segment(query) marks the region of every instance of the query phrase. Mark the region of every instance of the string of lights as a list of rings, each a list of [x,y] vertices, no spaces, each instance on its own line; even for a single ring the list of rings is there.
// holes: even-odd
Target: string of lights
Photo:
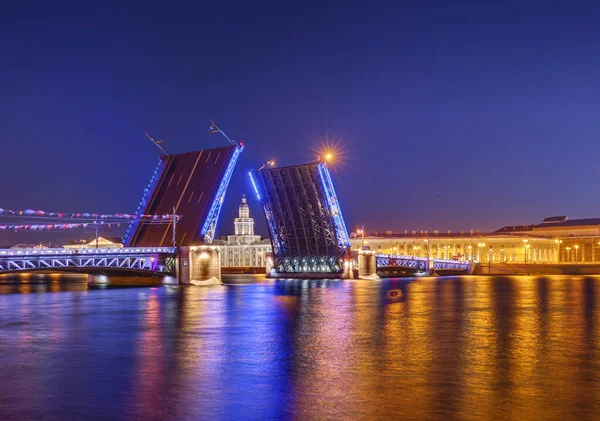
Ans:
[[[79,223],[55,224],[0,224],[0,231],[39,231],[62,230],[93,228],[97,226],[101,226],[108,225],[110,228],[110,223],[105,222],[96,224],[95,222],[89,222],[85,223],[77,222]],[[170,221],[157,220],[159,221],[144,221],[143,224],[161,225],[170,223]]]
[[[0,216],[27,216],[60,218],[83,219],[121,219],[131,220],[139,218],[144,219],[151,219],[155,220],[164,219],[172,219],[173,215],[169,214],[155,215],[139,215],[122,213],[112,214],[82,213],[71,213],[49,212],[31,209],[19,210],[6,209],[0,208]]]

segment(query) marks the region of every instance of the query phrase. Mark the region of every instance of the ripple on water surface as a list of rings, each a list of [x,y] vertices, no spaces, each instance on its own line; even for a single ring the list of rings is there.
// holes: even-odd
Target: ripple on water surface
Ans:
[[[85,283],[0,282],[0,420],[102,419],[185,420],[214,419],[517,419],[597,419],[600,409],[599,277],[550,277],[510,277],[421,278],[416,280],[354,281],[265,280],[261,278],[232,277],[227,286],[88,289]]]

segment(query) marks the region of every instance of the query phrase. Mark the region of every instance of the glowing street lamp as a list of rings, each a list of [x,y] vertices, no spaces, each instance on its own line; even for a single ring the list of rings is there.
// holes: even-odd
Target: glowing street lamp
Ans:
[[[564,241],[556,239],[555,242],[557,245],[557,256],[556,261],[559,262],[560,262],[560,244]]]
[[[362,247],[363,251],[365,247],[364,230],[364,225],[363,225],[360,227],[362,228],[357,230],[357,234],[361,235],[362,237]]]
[[[566,247],[565,248],[566,252],[567,250],[567,261],[570,262],[570,252],[571,248],[572,247],[568,246]]]
[[[579,262],[578,261],[577,253],[578,251],[579,246],[577,245],[573,246],[575,247],[575,263]]]
[[[523,238],[524,248],[524,263],[528,263],[528,251],[529,247],[528,242],[530,240],[524,239]]]

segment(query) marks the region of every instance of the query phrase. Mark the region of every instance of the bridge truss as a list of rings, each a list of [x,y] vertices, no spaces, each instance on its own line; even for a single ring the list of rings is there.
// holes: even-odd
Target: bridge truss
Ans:
[[[394,266],[408,268],[413,269],[417,271],[423,272],[427,272],[429,269],[429,260],[425,258],[418,258],[407,256],[379,255],[376,255],[376,261],[377,267],[381,267]]]
[[[0,250],[0,273],[6,272],[56,270],[67,271],[71,269],[78,271],[94,268],[99,269],[135,270],[162,273],[173,273],[173,257],[177,250],[169,247],[157,247],[155,248],[120,248],[98,249],[65,249],[61,248],[9,250]]]
[[[411,269],[421,272],[438,272],[450,271],[463,272],[466,274],[472,274],[472,262],[468,261],[449,260],[421,258],[418,257],[380,254],[376,255],[376,263],[377,267],[395,267]]]
[[[250,172],[250,176],[258,198],[262,205],[268,225],[273,251],[273,268],[278,273],[322,273],[337,274],[343,271],[343,258],[350,246],[350,241],[330,174],[324,161],[310,164],[278,168],[267,168]]]

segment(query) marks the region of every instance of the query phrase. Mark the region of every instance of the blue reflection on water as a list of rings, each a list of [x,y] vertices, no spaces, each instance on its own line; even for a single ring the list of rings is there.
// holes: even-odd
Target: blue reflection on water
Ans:
[[[402,414],[403,419],[475,418],[537,418],[574,419],[589,418],[599,410],[600,348],[597,318],[598,278],[534,277],[495,278],[451,277],[369,281],[293,280],[266,281],[211,287],[108,288],[88,290],[86,284],[0,285],[0,419],[72,419],[141,420],[387,418]]]

